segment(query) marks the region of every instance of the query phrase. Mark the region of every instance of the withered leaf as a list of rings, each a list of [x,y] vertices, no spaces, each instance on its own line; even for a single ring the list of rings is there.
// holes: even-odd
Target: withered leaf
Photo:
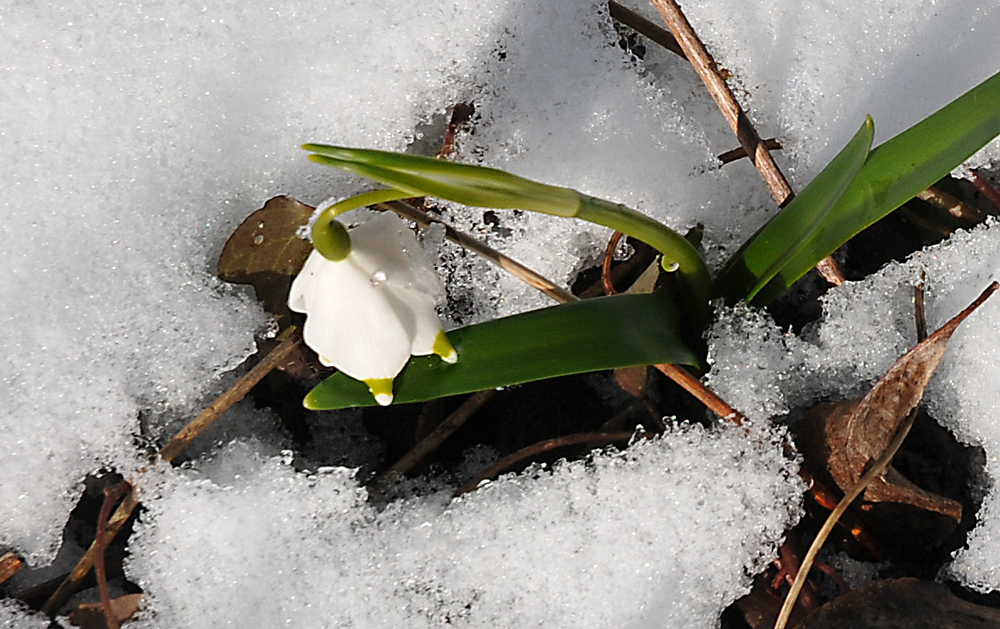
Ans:
[[[999,286],[995,281],[976,301],[899,359],[863,398],[834,404],[822,404],[811,410],[798,428],[799,444],[807,460],[815,466],[821,462],[838,486],[846,492],[857,483],[869,464],[879,458],[909,414],[917,407],[954,331]],[[960,503],[919,488],[890,466],[884,474],[869,485],[864,494],[864,501],[903,503],[951,517],[957,522],[961,520],[962,509]]]
[[[70,623],[83,629],[106,629],[108,626],[103,607],[100,602],[80,603],[70,614],[69,619]],[[143,594],[137,593],[122,596],[111,600],[111,608],[118,622],[126,621],[133,615],[142,608]]]
[[[859,590],[848,593],[820,608],[807,619],[800,629],[962,629],[969,627],[1000,629],[1000,610],[974,604],[957,598],[945,585],[911,578],[905,578],[878,582]]]
[[[224,281],[253,286],[266,311],[273,315],[283,328],[291,317],[286,302],[292,280],[301,268],[312,249],[312,245],[297,235],[298,228],[307,223],[313,212],[314,208],[289,197],[279,196],[271,199],[260,209],[252,213],[231,235],[220,256],[217,267],[217,275]]]

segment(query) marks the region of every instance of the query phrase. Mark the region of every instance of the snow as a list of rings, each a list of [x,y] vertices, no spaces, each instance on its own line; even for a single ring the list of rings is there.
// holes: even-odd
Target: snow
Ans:
[[[49,620],[45,617],[39,614],[33,614],[15,602],[6,600],[0,600],[0,628],[5,629],[44,629],[50,626]]]
[[[681,231],[704,222],[706,255],[714,265],[771,215],[772,201],[748,163],[719,167],[713,156],[737,145],[686,63],[650,46],[644,63],[622,53],[604,5],[593,1],[458,0],[363,2],[118,3],[72,0],[53,6],[17,2],[0,14],[0,147],[3,157],[0,239],[8,270],[0,279],[0,479],[0,548],[14,548],[36,567],[52,560],[84,475],[110,467],[134,479],[146,461],[137,445],[168,435],[231,381],[268,321],[251,297],[213,278],[214,260],[237,223],[277,193],[313,203],[362,190],[366,184],[307,162],[297,145],[312,141],[398,150],[435,145],[429,131],[454,103],[474,101],[477,111],[473,134],[460,137],[458,156],[632,205]],[[797,513],[796,484],[763,427],[755,443],[730,431],[681,430],[631,451],[502,481],[449,506],[441,496],[403,501],[378,514],[365,504],[349,471],[303,474],[269,459],[286,445],[267,414],[242,407],[194,453],[203,456],[195,470],[156,470],[147,485],[149,513],[129,573],[151,593],[150,622],[194,626],[218,604],[219,619],[252,618],[253,602],[266,614],[325,614],[377,624],[379,617],[427,624],[447,613],[457,618],[476,593],[467,623],[511,625],[580,613],[579,624],[607,623],[607,601],[626,600],[636,626],[709,624],[766,561],[781,532]],[[1000,1],[962,7],[921,0],[856,3],[693,0],[683,8],[733,79],[763,137],[779,136],[786,148],[776,158],[800,189],[872,113],[879,142],[947,103],[1000,67],[1000,50],[992,42]],[[784,335],[759,314],[739,309],[721,312],[715,335],[713,385],[759,424],[817,395],[853,396],[911,342],[907,295],[917,261],[832,293],[816,340]],[[998,478],[994,355],[995,303],[962,326],[927,398],[930,409],[962,438],[987,448],[989,477]],[[499,213],[502,230],[485,225],[481,211],[449,207],[445,218],[561,283],[596,261],[608,231],[550,217]],[[543,297],[441,242],[434,244],[452,304],[444,314],[453,323],[480,320],[545,304]],[[996,271],[990,226],[920,256],[930,276],[932,324],[954,314]],[[981,590],[1000,587],[994,519],[985,517],[951,571]],[[609,538],[613,522],[636,536],[609,548],[585,545]],[[0,612],[4,627],[38,624],[5,603]],[[289,588],[273,598],[232,587],[227,578],[250,587]],[[562,575],[598,558],[602,566],[565,582]],[[373,608],[362,588],[370,586],[394,607]],[[323,592],[324,578],[340,584],[347,604]],[[997,142],[972,161],[981,166],[1000,156]],[[732,496],[705,489],[731,474]],[[716,528],[684,525],[708,514],[722,523]],[[199,575],[208,554],[218,559],[218,574]],[[236,562],[259,555],[261,572]],[[337,461],[358,461],[331,444]],[[232,543],[268,540],[251,551]],[[176,540],[182,533],[198,538],[188,547]],[[548,562],[546,542],[563,554]],[[991,493],[983,514],[997,510]],[[720,456],[742,447],[744,457]]]
[[[312,475],[298,473],[277,459],[263,458],[245,443],[234,443],[191,472],[162,474],[143,491],[152,516],[133,541],[128,569],[148,595],[152,610],[140,627],[280,626],[428,627],[443,624],[477,627],[557,625],[578,627],[643,626],[714,627],[723,608],[749,589],[749,575],[763,568],[797,511],[802,484],[795,474],[796,464],[783,455],[780,441],[768,432],[727,427],[716,431],[680,427],[655,440],[635,444],[626,451],[508,476],[452,502],[449,492],[395,502],[380,513],[369,506],[348,469],[331,467]]]

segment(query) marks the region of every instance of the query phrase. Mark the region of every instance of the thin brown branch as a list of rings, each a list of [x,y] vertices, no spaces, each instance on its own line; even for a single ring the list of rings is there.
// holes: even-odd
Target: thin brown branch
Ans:
[[[608,4],[610,17],[615,20],[627,26],[661,46],[665,49],[683,58],[686,56],[672,33],[637,13],[612,0]]]
[[[876,462],[846,494],[827,518],[803,559],[801,567],[789,590],[773,629],[785,629],[793,608],[806,580],[817,555],[839,519],[855,499],[861,495],[869,485],[883,474],[908,434],[919,408],[913,408],[883,454]]]
[[[981,194],[1000,212],[1000,193],[986,178],[981,176],[977,170],[972,169],[972,183]]]
[[[921,270],[920,279],[914,290],[914,314],[916,333],[918,342],[924,341],[927,337],[927,328],[925,312],[925,286],[926,274],[924,270]]]
[[[610,433],[598,432],[562,436],[531,445],[501,459],[465,484],[454,493],[454,497],[473,491],[484,481],[495,477],[507,471],[516,465],[542,453],[555,449],[575,445],[585,445],[593,447],[603,446],[622,441],[629,442],[635,433],[629,432],[618,432]]]
[[[761,138],[728,86],[716,63],[674,0],[651,0],[666,23],[737,137],[742,147],[757,169],[774,199],[780,207],[790,202],[794,196],[792,189]],[[829,256],[816,266],[821,275],[831,284],[838,285],[844,281],[844,277],[835,261]]]
[[[95,539],[84,555],[65,579],[42,606],[41,611],[49,616],[54,616],[66,602],[78,589],[95,563],[97,558],[118,534],[139,503],[136,492],[132,491],[126,495],[114,513],[108,521],[102,536]]]
[[[976,223],[984,221],[987,215],[977,207],[970,205],[951,195],[935,187],[931,187],[919,193],[916,197],[936,208],[947,211],[950,215],[958,219],[964,220]]]
[[[710,410],[722,419],[730,422],[738,426],[743,426],[746,419],[739,411],[735,409],[698,379],[681,366],[669,364],[658,364],[655,368],[679,385],[700,401]]]
[[[94,570],[106,623],[109,629],[119,629],[119,624],[113,608],[107,581],[107,577],[105,568],[104,553],[111,538],[107,538],[106,533],[107,523],[110,518],[112,507],[124,496],[132,492],[132,487],[126,480],[104,490],[105,497],[98,517],[95,541],[98,545],[95,555],[95,561]]]
[[[14,552],[8,552],[1,556],[0,557],[0,585],[18,572],[24,565],[20,558]]]
[[[760,137],[718,70],[717,65],[677,4],[674,0],[651,0],[673,34],[739,140],[741,145],[757,168],[776,202],[782,206],[792,195],[792,190]]]
[[[159,456],[166,461],[171,462],[198,436],[208,428],[223,413],[236,403],[244,398],[255,385],[286,359],[302,340],[301,332],[290,326],[279,338],[279,345],[270,352],[232,387],[215,400],[179,432],[159,452]]]
[[[791,580],[795,578],[801,570],[801,566],[796,554],[797,548],[793,549],[793,545],[790,540],[786,540],[779,548],[779,555],[784,576]],[[817,593],[814,588],[808,586],[808,583],[802,590],[801,600],[803,608],[810,613],[820,606]]]
[[[747,157],[747,153],[744,147],[741,146],[716,156],[717,159],[724,165]],[[779,150],[783,148],[780,142],[776,138],[771,138],[763,141],[765,146],[768,150]]]
[[[408,473],[467,421],[467,420],[496,394],[496,389],[487,389],[475,393],[469,396],[458,409],[452,413],[405,455],[390,468],[375,478],[369,486],[369,491],[376,493],[382,493],[391,484]]]
[[[611,271],[615,252],[624,234],[621,232],[615,231],[610,238],[602,260],[601,281],[605,295],[613,295],[617,293],[613,281]]]
[[[447,239],[481,256],[552,298],[562,303],[579,300],[576,296],[520,263],[504,255],[472,237],[456,230],[449,225],[406,203],[398,201],[375,205],[378,209],[394,211],[399,215],[415,222],[424,227],[434,224],[443,225]]]
[[[272,350],[252,369],[186,426],[158,453],[165,461],[172,461],[189,443],[206,429],[226,410],[241,399],[272,370],[283,362],[301,342],[301,334],[293,327],[289,327],[279,338],[280,344]],[[127,494],[109,520],[103,534],[97,537],[67,577],[45,603],[40,611],[50,616],[54,616],[81,584],[95,563],[97,557],[117,535],[139,503],[136,491]]]

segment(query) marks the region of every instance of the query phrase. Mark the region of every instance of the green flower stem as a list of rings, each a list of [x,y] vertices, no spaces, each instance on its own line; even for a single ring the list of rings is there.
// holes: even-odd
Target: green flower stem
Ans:
[[[432,196],[475,207],[528,210],[557,216],[577,218],[605,226],[635,237],[658,249],[663,255],[663,269],[680,272],[687,302],[698,324],[706,324],[710,317],[708,303],[711,291],[710,276],[699,254],[683,237],[663,225],[628,207],[585,195],[571,189],[540,183],[496,169],[398,153],[318,144],[307,144],[302,147],[312,152],[311,160],[376,180],[392,188],[357,196],[332,206],[327,212],[337,213],[365,205],[412,196]]]
[[[330,206],[323,211],[313,224],[311,232],[314,247],[327,259],[335,262],[345,259],[351,250],[350,236],[343,224],[336,220],[336,217],[346,212],[357,208],[396,200],[413,196],[399,190],[389,189],[383,189],[360,194],[344,200]]]
[[[709,302],[712,287],[710,275],[699,253],[684,237],[664,225],[629,207],[581,194],[581,206],[574,217],[608,227],[641,240],[661,252],[661,265],[664,270],[680,274],[685,295],[699,322],[704,323],[710,319]]]

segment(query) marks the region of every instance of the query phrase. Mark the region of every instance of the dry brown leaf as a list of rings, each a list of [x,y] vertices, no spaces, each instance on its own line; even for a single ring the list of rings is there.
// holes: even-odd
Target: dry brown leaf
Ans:
[[[945,585],[909,578],[878,582],[862,589],[844,595],[816,611],[798,628],[803,629],[962,629],[970,627],[989,629],[1000,629],[1000,610],[974,604],[960,599],[952,594]]]
[[[899,359],[863,398],[835,404],[822,404],[811,410],[798,429],[799,444],[807,461],[816,467],[821,464],[841,489],[846,491],[857,483],[869,464],[880,457],[905,419],[918,405],[931,376],[939,363],[955,330],[998,286],[995,281],[976,301]],[[864,501],[902,503],[943,514],[957,521],[961,520],[962,508],[959,503],[916,486],[890,466],[883,475],[872,483],[864,493]]]
[[[220,279],[232,283],[253,285],[257,294],[265,309],[284,327],[290,316],[286,301],[292,280],[301,268],[312,249],[312,245],[297,235],[299,228],[307,223],[315,209],[285,195],[271,198],[262,208],[255,211],[235,230],[226,243],[218,261],[217,272]]]
[[[69,618],[70,623],[83,629],[107,629],[107,622],[102,605],[99,601],[90,603],[81,603],[70,613]],[[133,615],[142,608],[142,593],[136,593],[122,596],[111,600],[111,606],[117,620],[121,622],[128,620]]]

